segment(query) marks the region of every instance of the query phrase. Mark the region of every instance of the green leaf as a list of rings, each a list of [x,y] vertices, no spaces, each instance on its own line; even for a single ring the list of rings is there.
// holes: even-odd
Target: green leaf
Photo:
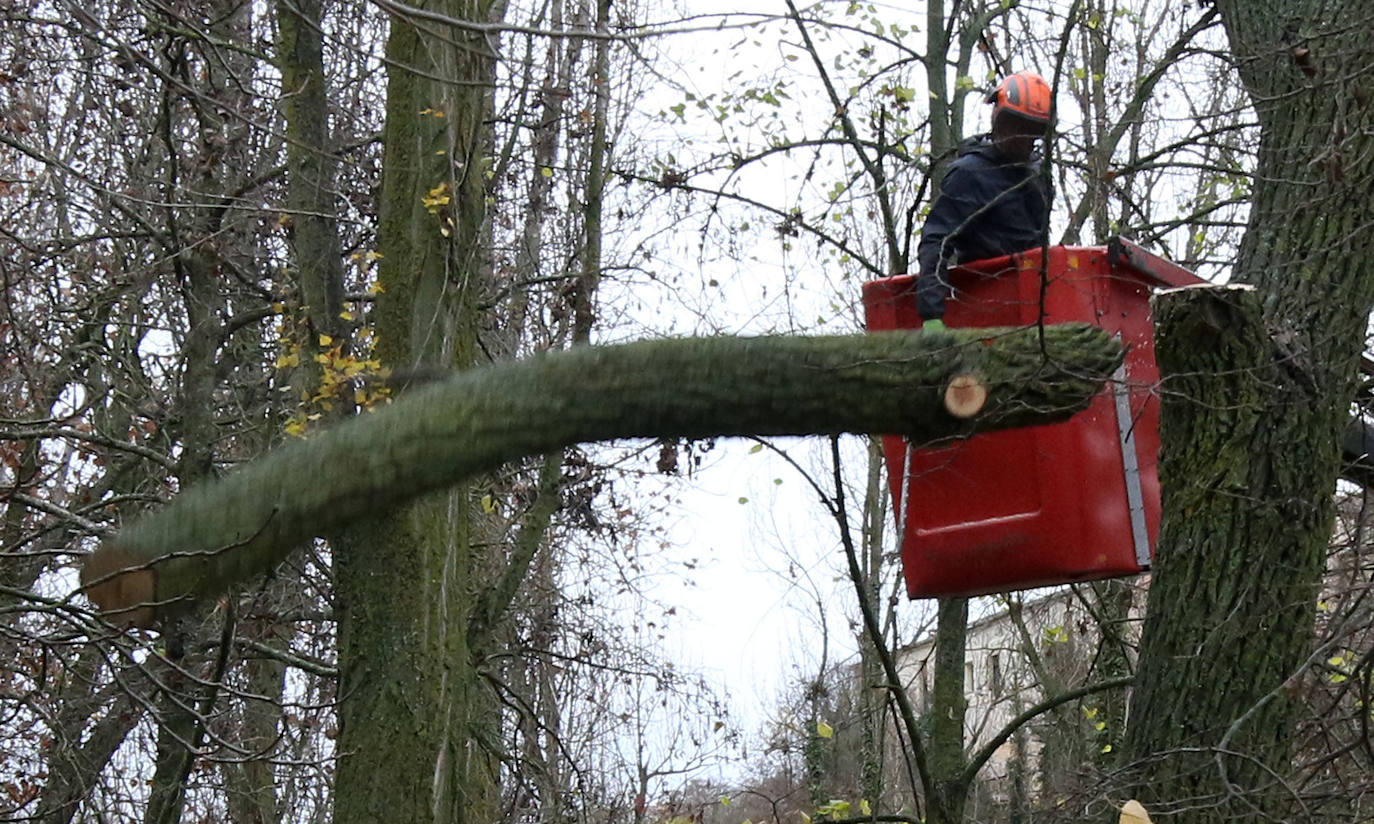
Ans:
[[[823,721],[818,721],[816,727],[816,733],[822,738],[829,739],[833,737],[833,727],[825,722]]]

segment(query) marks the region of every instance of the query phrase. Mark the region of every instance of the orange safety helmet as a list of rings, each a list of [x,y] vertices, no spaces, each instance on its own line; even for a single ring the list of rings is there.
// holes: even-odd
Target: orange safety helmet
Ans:
[[[987,102],[994,104],[993,115],[994,120],[1004,112],[1035,123],[1050,124],[1052,95],[1050,86],[1042,76],[1032,71],[1021,71],[1003,78],[994,91],[988,95]]]

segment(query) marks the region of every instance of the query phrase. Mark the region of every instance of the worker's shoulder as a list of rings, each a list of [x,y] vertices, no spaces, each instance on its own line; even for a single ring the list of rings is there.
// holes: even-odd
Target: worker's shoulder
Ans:
[[[949,164],[948,173],[979,171],[992,168],[998,165],[995,156],[995,151],[990,136],[984,135],[963,140],[957,147],[956,156]]]
[[[972,156],[986,158],[994,146],[991,134],[982,134],[963,139],[956,145],[956,161]]]

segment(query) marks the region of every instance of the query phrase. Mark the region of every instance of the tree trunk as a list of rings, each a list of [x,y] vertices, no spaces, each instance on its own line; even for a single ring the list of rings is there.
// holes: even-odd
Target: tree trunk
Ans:
[[[301,298],[314,333],[341,336],[344,286],[337,220],[337,198],[334,160],[328,134],[329,113],[326,78],[324,74],[321,0],[282,0],[276,7],[277,39],[277,65],[282,75],[284,116],[286,121],[288,182],[287,204],[291,219],[291,246]]]
[[[335,822],[424,821],[440,823],[493,820],[494,772],[486,751],[497,716],[478,680],[468,642],[469,614],[477,587],[473,513],[466,490],[436,493],[403,509],[368,507],[359,499],[338,502],[343,509],[375,516],[355,525],[334,540],[340,671],[340,760],[335,783]],[[486,214],[491,154],[489,135],[494,54],[485,35],[398,14],[392,18],[386,52],[388,63],[387,113],[378,246],[382,288],[373,311],[379,359],[388,367],[450,370],[472,366],[477,348],[477,306],[486,281]],[[484,0],[439,0],[414,4],[421,10],[486,24],[492,6]],[[331,472],[354,473],[345,461],[330,461]]]
[[[935,797],[928,800],[927,820],[933,824],[958,824],[962,822],[969,786],[963,779],[966,763],[964,747],[964,723],[967,708],[965,670],[968,598],[946,598],[939,600],[930,719],[929,760]]]
[[[1256,284],[1255,294],[1233,290],[1179,292],[1159,301],[1158,359],[1166,381],[1161,416],[1163,451],[1160,468],[1164,515],[1126,747],[1138,764],[1140,794],[1156,803],[1150,810],[1187,807],[1188,822],[1217,822],[1271,815],[1288,820],[1304,819],[1283,779],[1290,772],[1293,714],[1288,691],[1312,651],[1314,603],[1333,522],[1332,492],[1340,465],[1340,445],[1374,294],[1374,234],[1368,228],[1368,199],[1374,173],[1368,67],[1374,64],[1374,42],[1367,35],[1368,4],[1363,0],[1293,0],[1264,4],[1218,0],[1236,64],[1256,106],[1261,131],[1250,223],[1238,255],[1234,279]]]
[[[866,630],[859,634],[860,670],[858,710],[861,733],[860,797],[869,801],[874,810],[885,811],[883,785],[887,697],[885,689],[886,677],[879,657],[881,649],[888,646],[887,636],[869,637]],[[884,579],[884,529],[887,513],[888,490],[884,480],[884,457],[880,438],[867,438],[867,467],[861,539],[863,586],[856,594],[867,601],[875,617],[883,614],[881,590]]]
[[[1149,759],[1139,795],[1151,810],[1167,810],[1170,802],[1187,803],[1190,820],[1223,821],[1251,803],[1269,810],[1279,800],[1288,757],[1289,700],[1277,689],[1296,674],[1311,644],[1313,602],[1324,556],[1329,488],[1303,498],[1272,498],[1316,462],[1334,468],[1330,448],[1308,428],[1295,432],[1276,419],[1285,403],[1275,403],[1274,388],[1288,384],[1261,321],[1258,296],[1251,292],[1190,290],[1158,301],[1160,365],[1170,377],[1162,408],[1162,437],[1176,447],[1162,451],[1160,466],[1166,512],[1141,649],[1139,685],[1130,709],[1129,754]],[[1306,452],[1297,463],[1293,444],[1285,444],[1286,460],[1253,461],[1253,454],[1273,454],[1269,433],[1281,429]],[[1303,552],[1293,552],[1305,532]]]
[[[961,824],[969,787],[958,781],[965,768],[964,725],[967,708],[965,674],[968,604],[964,598],[947,598],[937,601],[936,641],[929,712],[929,781],[935,797],[926,799],[928,819],[933,824]],[[951,44],[947,31],[944,3],[930,0],[927,7],[926,58],[925,74],[930,88],[931,114],[931,153],[938,161],[953,159],[957,145],[963,138],[962,108],[952,96],[947,81]],[[938,198],[946,164],[942,162],[932,170],[931,205]],[[898,534],[906,528],[898,524]]]

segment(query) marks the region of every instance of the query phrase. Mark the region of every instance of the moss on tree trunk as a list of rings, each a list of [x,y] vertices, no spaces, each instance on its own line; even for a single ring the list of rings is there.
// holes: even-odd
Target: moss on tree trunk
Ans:
[[[1159,298],[1157,355],[1165,382],[1161,409],[1163,518],[1125,747],[1133,764],[1139,794],[1163,814],[1176,807],[1190,824],[1245,820],[1306,820],[1290,784],[1293,729],[1289,692],[1311,654],[1315,602],[1333,522],[1332,494],[1340,465],[1340,446],[1374,295],[1374,234],[1367,229],[1374,169],[1368,82],[1374,43],[1355,21],[1369,17],[1366,0],[1288,0],[1266,4],[1217,0],[1238,69],[1258,112],[1261,133],[1250,223],[1238,254],[1233,280],[1254,284],[1256,291],[1188,290]]]

